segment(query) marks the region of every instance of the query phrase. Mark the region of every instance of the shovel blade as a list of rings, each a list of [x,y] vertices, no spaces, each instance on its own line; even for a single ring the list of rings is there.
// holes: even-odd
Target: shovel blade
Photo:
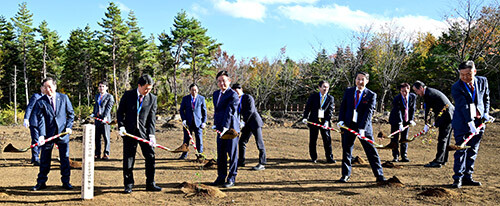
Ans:
[[[27,147],[29,148],[18,149],[14,147],[10,142],[4,149],[4,152],[7,152],[20,153],[28,151],[31,148]]]

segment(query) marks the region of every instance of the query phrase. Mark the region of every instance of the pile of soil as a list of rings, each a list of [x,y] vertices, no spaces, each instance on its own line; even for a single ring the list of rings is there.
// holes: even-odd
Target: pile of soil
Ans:
[[[391,168],[400,169],[404,167],[400,165],[395,165],[393,162],[387,161],[383,163],[382,166],[383,167],[387,168]]]
[[[378,138],[387,138],[387,134],[386,136],[381,130],[377,135]]]
[[[82,167],[82,163],[78,161],[74,161],[70,159],[69,158],[70,168],[73,169],[81,169]]]
[[[215,159],[206,160],[206,159],[202,161],[206,164],[203,167],[203,168],[208,169],[216,169],[217,167],[217,163]]]
[[[360,157],[359,156],[355,156],[357,157],[354,157],[351,163],[353,165],[361,165],[366,164],[366,161]]]
[[[217,198],[222,198],[226,197],[226,194],[221,191],[217,188],[209,186],[202,184],[196,184],[185,182],[184,182],[179,185],[175,188],[180,188],[181,191],[187,195],[185,196],[199,196]]]
[[[183,143],[182,145],[173,151],[172,152],[176,153],[185,152],[189,152],[189,148],[187,143]]]
[[[457,196],[458,194],[457,192],[443,188],[429,188],[424,191],[418,194],[418,195],[436,197],[450,197]]]
[[[382,182],[378,182],[377,184],[378,186],[391,187],[404,187],[404,184],[395,176],[393,176],[393,177],[387,180]]]

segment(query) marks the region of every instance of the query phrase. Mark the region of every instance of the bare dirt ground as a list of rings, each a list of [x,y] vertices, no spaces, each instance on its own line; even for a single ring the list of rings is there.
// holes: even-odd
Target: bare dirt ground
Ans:
[[[482,141],[475,169],[474,178],[484,184],[480,187],[465,186],[460,189],[452,189],[448,186],[452,183],[453,151],[447,164],[441,168],[424,168],[423,165],[434,159],[437,134],[411,142],[409,146],[409,163],[395,163],[403,168],[383,168],[386,178],[397,177],[403,183],[402,187],[378,186],[368,164],[354,166],[351,181],[343,184],[335,182],[341,177],[340,159],[341,161],[340,134],[332,132],[335,164],[325,164],[321,136],[318,141],[319,164],[311,164],[308,152],[308,130],[289,127],[265,127],[263,131],[268,157],[268,164],[264,171],[252,171],[250,167],[257,164],[258,154],[253,137],[249,142],[247,154],[247,167],[239,168],[235,187],[221,190],[228,196],[221,198],[185,195],[177,186],[184,182],[208,184],[216,179],[216,169],[202,169],[202,164],[194,162],[195,157],[193,151],[189,155],[189,160],[176,160],[180,155],[157,149],[156,174],[156,183],[164,189],[160,192],[145,192],[144,159],[138,152],[134,173],[136,185],[132,194],[123,194],[122,157],[122,140],[114,131],[112,135],[110,161],[96,161],[95,166],[95,197],[91,200],[81,200],[81,170],[76,169],[72,170],[71,181],[75,189],[71,191],[64,190],[61,186],[57,152],[53,151],[53,164],[46,190],[34,192],[29,189],[35,185],[38,168],[29,163],[30,153],[0,153],[0,204],[13,205],[23,204],[72,205],[233,205],[426,205],[433,204],[456,205],[498,205],[500,201],[500,161],[498,157],[500,124],[494,123],[489,125]],[[14,127],[2,126],[0,130],[2,143],[11,143],[18,148],[28,147],[29,143],[29,130],[19,126]],[[177,128],[169,129],[158,126],[157,142],[174,150],[182,141],[182,131],[179,124]],[[70,157],[81,162],[82,150],[81,138],[82,132],[81,127],[76,126],[70,142]],[[205,153],[210,158],[215,157],[216,146],[215,133],[207,130],[204,137]],[[355,144],[353,155],[367,159],[358,140]],[[382,162],[392,159],[391,150],[379,150]],[[374,124],[374,132],[383,131],[388,134],[389,125]],[[439,192],[439,197],[420,195],[429,193],[428,189],[434,189]],[[411,128],[410,134],[416,134],[423,126],[421,122],[415,127]],[[377,141],[386,145],[390,140]]]

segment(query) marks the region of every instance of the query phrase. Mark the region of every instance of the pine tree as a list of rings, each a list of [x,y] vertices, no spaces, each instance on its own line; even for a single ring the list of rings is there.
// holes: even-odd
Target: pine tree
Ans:
[[[46,21],[42,21],[39,27],[34,31],[40,33],[41,39],[37,41],[37,45],[42,52],[42,73],[41,77],[43,79],[47,77],[48,69],[50,69],[52,74],[57,77],[59,77],[62,71],[61,62],[61,58],[63,54],[63,46],[56,31],[52,31],[48,28],[48,24]]]
[[[127,35],[127,40],[128,44],[126,50],[126,62],[125,83],[127,86],[130,81],[130,76],[132,76],[132,82],[136,82],[139,76],[143,74],[143,68],[141,64],[142,60],[145,58],[144,53],[147,46],[148,48],[147,41],[142,34],[141,29],[138,25],[137,19],[133,11],[130,11],[126,24],[129,31]]]
[[[0,91],[0,99],[2,103],[8,102],[12,102],[12,87],[14,82],[12,74],[14,73],[14,65],[19,64],[17,56],[19,52],[16,47],[15,40],[16,37],[14,33],[14,29],[12,25],[4,16],[0,16],[0,88],[2,88]],[[3,88],[9,88],[8,94],[3,93],[6,89]]]

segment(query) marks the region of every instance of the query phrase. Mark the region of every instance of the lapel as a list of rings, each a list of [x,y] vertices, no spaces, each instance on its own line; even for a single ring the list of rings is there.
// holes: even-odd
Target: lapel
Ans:
[[[460,84],[459,84],[462,91],[465,95],[467,100],[467,104],[471,104],[473,101],[473,99],[472,99],[471,95],[466,87],[466,83],[461,80],[459,80],[460,82]],[[476,90],[476,95],[477,97],[478,93]],[[474,80],[477,82],[477,79]]]

